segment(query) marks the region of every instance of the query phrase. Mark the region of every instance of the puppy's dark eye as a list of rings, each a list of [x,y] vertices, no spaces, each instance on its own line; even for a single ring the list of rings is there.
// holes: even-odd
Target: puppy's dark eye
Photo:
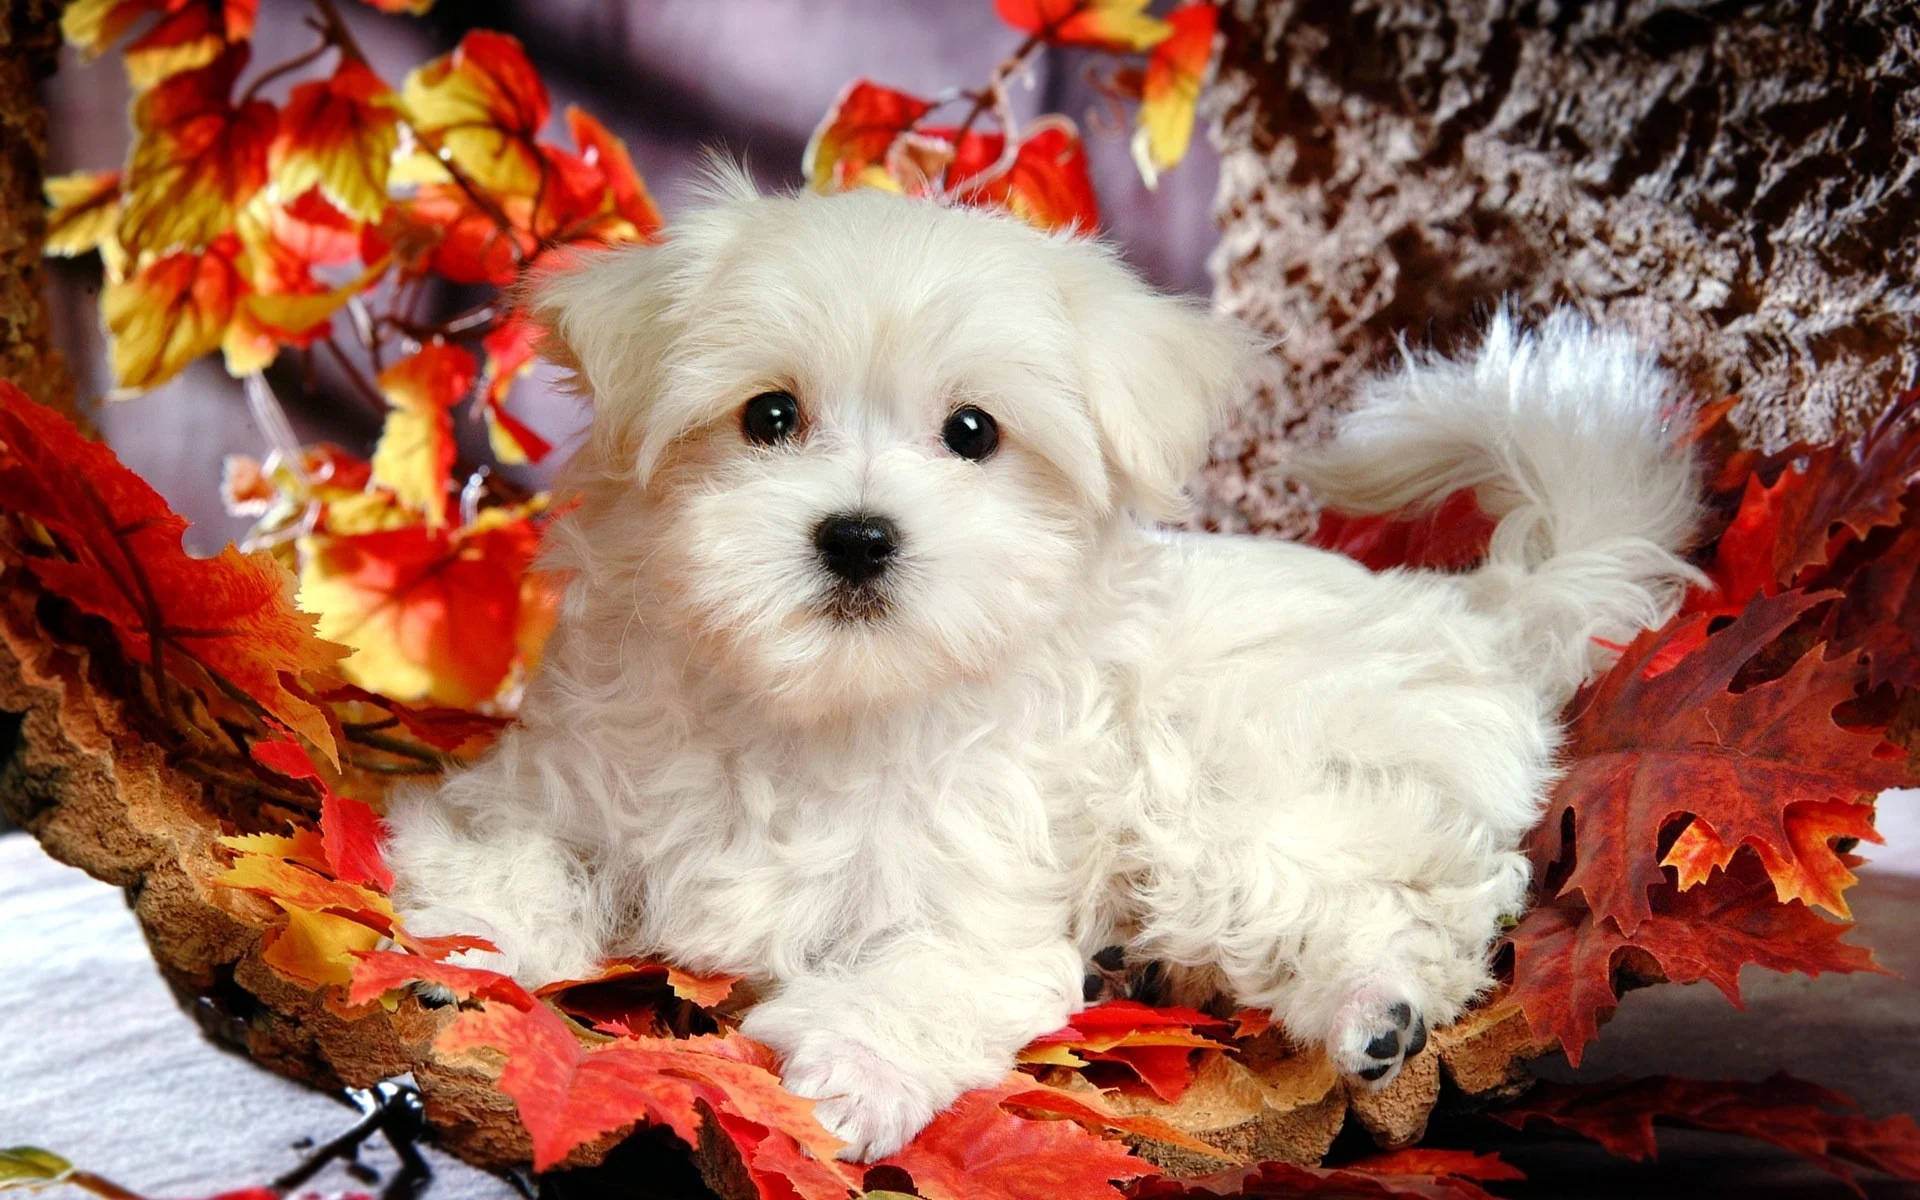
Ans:
[[[799,403],[793,395],[784,391],[771,391],[756,396],[747,402],[742,412],[742,428],[745,435],[752,442],[763,445],[772,445],[786,440],[797,430],[800,420]]]
[[[954,454],[970,460],[979,461],[991,456],[998,447],[1000,438],[997,424],[993,417],[978,407],[962,406],[949,415],[942,429],[942,441]]]

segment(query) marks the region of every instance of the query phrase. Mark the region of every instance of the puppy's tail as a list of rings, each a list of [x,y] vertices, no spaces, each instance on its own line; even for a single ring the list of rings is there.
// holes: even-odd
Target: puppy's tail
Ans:
[[[1431,506],[1459,488],[1473,488],[1481,509],[1498,521],[1485,566],[1461,580],[1476,608],[1513,620],[1509,649],[1549,697],[1562,701],[1611,657],[1607,649],[1669,619],[1700,574],[1677,554],[1688,546],[1700,514],[1696,465],[1663,424],[1678,409],[1673,381],[1623,335],[1596,331],[1570,312],[1557,313],[1535,334],[1518,333],[1502,310],[1477,353],[1457,362],[1409,355],[1400,372],[1368,383],[1329,445],[1304,457],[1297,474],[1334,508],[1353,513],[1385,513],[1408,506]]]

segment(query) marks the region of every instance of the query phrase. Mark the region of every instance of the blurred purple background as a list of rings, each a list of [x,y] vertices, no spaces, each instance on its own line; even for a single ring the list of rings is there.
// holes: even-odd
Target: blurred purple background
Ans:
[[[359,3],[341,5],[379,73],[397,88],[410,68],[451,48],[469,27],[499,28],[520,38],[551,91],[555,116],[548,136],[564,143],[558,115],[567,103],[581,104],[624,138],[671,225],[705,150],[712,148],[743,158],[768,189],[799,186],[802,152],[811,130],[849,80],[859,76],[922,95],[981,84],[1022,38],[997,18],[988,0],[560,0],[441,3],[427,18],[387,17]],[[53,260],[55,327],[83,397],[118,453],[196,525],[188,545],[203,554],[244,533],[247,523],[224,514],[216,491],[224,456],[265,452],[240,390],[215,357],[201,361],[164,387],[132,400],[100,401],[111,386],[97,313],[98,263]],[[1097,91],[1089,75],[1113,62],[1105,56],[1048,50],[1013,87],[1018,112],[1063,111],[1082,126],[1108,235],[1147,278],[1166,289],[1204,294],[1210,288],[1204,261],[1215,239],[1210,209],[1217,164],[1203,135],[1185,162],[1150,191],[1139,181],[1127,150],[1125,116]],[[51,173],[120,166],[129,143],[128,88],[113,54],[84,65],[71,51],[44,91],[51,111]],[[303,440],[332,439],[364,453],[378,433],[378,415],[322,368],[320,396],[302,398],[287,355],[272,377]],[[576,402],[552,391],[552,373],[543,368],[516,389],[513,410],[562,450],[523,479],[536,484],[547,476],[584,418]],[[256,69],[294,56],[312,44],[303,4],[271,0],[262,6],[254,58]],[[462,421],[463,457],[486,462],[484,431]],[[286,87],[272,86],[266,96],[283,99]]]

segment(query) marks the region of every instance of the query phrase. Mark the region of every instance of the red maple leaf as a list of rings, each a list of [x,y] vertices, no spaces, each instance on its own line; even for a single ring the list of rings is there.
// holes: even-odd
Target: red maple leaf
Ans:
[[[109,624],[128,657],[151,668],[159,685],[170,678],[202,692],[210,703],[221,702],[226,692],[206,678],[214,676],[328,755],[335,755],[334,737],[324,712],[288,684],[303,671],[330,668],[346,649],[314,636],[314,620],[294,608],[292,577],[269,556],[241,554],[230,546],[213,559],[193,559],[180,544],[187,523],[105,446],[87,440],[65,419],[29,399],[11,383],[0,382],[0,510],[32,520],[56,537],[58,553],[27,558],[28,569],[50,590]]]
[[[1585,1084],[1540,1083],[1517,1103],[1490,1115],[1518,1129],[1533,1121],[1549,1123],[1598,1142],[1612,1154],[1635,1160],[1651,1159],[1656,1153],[1655,1122],[1755,1138],[1788,1149],[1841,1178],[1862,1196],[1849,1164],[1862,1165],[1909,1180],[1920,1180],[1920,1129],[1909,1116],[1901,1115],[1875,1121],[1861,1114],[1853,1100],[1818,1086],[1780,1073],[1762,1081],[1702,1081],[1660,1077]]]
[[[1529,1026],[1540,1035],[1558,1038],[1569,1061],[1577,1066],[1585,1046],[1597,1035],[1599,1020],[1616,1006],[1615,969],[1631,968],[1676,982],[1708,981],[1740,1007],[1739,972],[1745,964],[1808,974],[1878,970],[1870,951],[1840,941],[1851,926],[1823,919],[1802,903],[1780,903],[1770,878],[1756,860],[1737,857],[1728,870],[1683,893],[1667,883],[1653,897],[1652,911],[1630,937],[1572,897],[1532,909],[1507,937],[1514,949],[1513,982],[1509,998],[1520,1005]]]
[[[1035,1089],[1034,1080],[1015,1073],[996,1086],[967,1093],[937,1117],[906,1147],[883,1162],[907,1171],[918,1194],[930,1200],[1061,1200],[1085,1197],[1119,1197],[1111,1181],[1139,1179],[1159,1173],[1156,1167],[1128,1153],[1124,1146],[1105,1139],[1070,1121],[1029,1119],[1010,1114],[1005,1106]]]

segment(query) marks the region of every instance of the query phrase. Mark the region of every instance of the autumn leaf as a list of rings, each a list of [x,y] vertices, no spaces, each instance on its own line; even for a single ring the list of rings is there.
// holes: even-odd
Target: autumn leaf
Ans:
[[[108,284],[101,293],[102,317],[112,341],[110,355],[117,387],[128,392],[147,390],[167,381],[196,359],[223,345],[247,286],[236,260],[239,242],[229,234],[201,252],[181,252],[153,260],[122,281]]]
[[[351,969],[355,954],[371,950],[381,941],[382,933],[354,917],[292,905],[284,906],[286,921],[263,935],[260,960],[283,976],[306,985],[347,987],[351,981]]]
[[[1889,684],[1903,691],[1920,689],[1920,498],[1909,498],[1905,527],[1887,537],[1884,545],[1846,579],[1845,594],[1836,602],[1830,625],[1835,647],[1843,652],[1864,654],[1869,666],[1867,679],[1870,686]]]
[[[1787,1149],[1847,1182],[1859,1194],[1852,1166],[1865,1166],[1903,1179],[1920,1180],[1920,1129],[1908,1115],[1871,1120],[1847,1097],[1781,1073],[1762,1081],[1705,1081],[1660,1077],[1583,1084],[1539,1083],[1517,1102],[1489,1114],[1517,1130],[1533,1123],[1547,1123],[1595,1141],[1616,1156],[1637,1160],[1655,1157],[1655,1123],[1753,1138]]]
[[[1199,94],[1212,53],[1218,10],[1211,0],[1200,0],[1175,9],[1166,18],[1172,32],[1154,47],[1146,68],[1137,118],[1138,128],[1130,146],[1143,182],[1151,189],[1156,186],[1159,174],[1178,164],[1186,154],[1190,142]]]
[[[465,1011],[435,1039],[436,1050],[449,1055],[475,1051],[505,1055],[499,1086],[513,1099],[532,1140],[536,1172],[555,1166],[575,1147],[643,1120],[664,1125],[690,1146],[698,1143],[702,1103],[716,1113],[752,1123],[804,1150],[840,1179],[842,1188],[855,1187],[857,1178],[833,1160],[839,1144],[812,1118],[812,1103],[784,1091],[758,1051],[736,1035],[684,1039],[626,1038],[588,1048],[564,1019],[544,1002],[525,1008],[495,1002],[478,1011]]]
[[[371,462],[373,482],[389,489],[404,502],[423,513],[429,529],[439,529],[447,523],[448,484],[456,454],[450,410],[472,389],[478,366],[470,352],[450,343],[435,341],[380,373],[377,384],[391,406]]]
[[[337,751],[325,714],[288,685],[301,672],[330,668],[344,649],[315,637],[313,620],[292,605],[292,579],[282,566],[265,556],[241,554],[230,546],[211,559],[192,558],[180,544],[186,524],[105,446],[86,440],[62,417],[36,404],[11,384],[0,384],[0,509],[36,521],[56,537],[66,557],[33,557],[26,565],[46,588],[108,623],[129,659],[197,687],[202,679],[190,664],[210,674],[332,758]]]
[[[1117,1000],[1091,1007],[1074,1016],[1069,1026],[1035,1040],[1021,1054],[1022,1061],[1080,1067],[1091,1061],[1114,1062],[1127,1066],[1156,1098],[1168,1103],[1179,1099],[1193,1079],[1192,1057],[1195,1050],[1224,1049],[1224,1043],[1198,1030],[1209,1029],[1224,1033],[1225,1023],[1195,1010],[1173,1007],[1152,1007],[1128,1000]]]
[[[1556,786],[1538,837],[1557,838],[1562,811],[1573,815],[1574,862],[1558,894],[1581,893],[1595,914],[1632,935],[1649,916],[1647,889],[1663,880],[1657,849],[1662,830],[1679,815],[1699,816],[1728,847],[1751,842],[1798,861],[1784,822],[1786,809],[1801,802],[1853,801],[1910,779],[1902,755],[1882,755],[1880,734],[1845,730],[1834,721],[1834,708],[1852,698],[1862,673],[1857,663],[1844,657],[1828,660],[1819,646],[1801,656],[1784,676],[1735,693],[1728,689],[1742,666],[1824,596],[1796,592],[1754,601],[1740,617],[1669,669],[1649,677],[1644,666],[1659,654],[1671,633],[1647,633],[1636,639],[1608,673],[1574,702],[1565,747],[1569,768]]]
[[[119,173],[114,171],[76,173],[48,178],[43,186],[48,209],[44,251],[51,255],[71,257],[117,245],[113,234],[119,215]]]
[[[346,56],[329,79],[296,85],[282,112],[270,156],[270,174],[282,195],[295,197],[316,186],[341,211],[365,221],[377,221],[388,205],[387,182],[392,155],[398,143],[398,98],[362,61]]]
[[[1802,904],[1779,902],[1772,881],[1757,862],[1735,857],[1728,870],[1682,893],[1667,883],[1654,895],[1651,914],[1630,937],[1571,897],[1534,907],[1507,937],[1515,951],[1510,999],[1520,1005],[1528,1024],[1536,1033],[1558,1039],[1570,1063],[1578,1066],[1584,1047],[1596,1037],[1599,1019],[1618,1005],[1613,973],[1625,965],[1640,964],[1675,982],[1709,981],[1739,1007],[1738,973],[1745,964],[1810,974],[1878,970],[1869,951],[1839,941],[1850,927],[1823,919]]]
[[[247,62],[248,47],[244,43],[230,46],[207,65],[174,75],[136,99],[133,112],[136,137],[124,178],[125,205],[118,228],[118,239],[130,254],[201,248],[231,229],[237,213],[267,182],[268,148],[275,134],[276,112],[270,104],[255,99],[236,105],[230,97],[233,82]]]
[[[1151,49],[1169,36],[1170,26],[1146,13],[1150,0],[995,0],[996,11],[1007,24],[1057,45],[1088,47],[1112,51],[1142,51]]]
[[[252,37],[259,0],[72,0],[63,10],[61,20],[63,36],[89,59],[105,51],[145,17],[160,14],[160,20],[126,48],[124,58],[130,81],[142,91],[170,75],[211,62],[229,42],[240,42]]]
[[[912,1178],[917,1194],[929,1200],[1055,1200],[1065,1197],[1121,1196],[1112,1181],[1136,1180],[1159,1173],[1158,1168],[1128,1153],[1123,1145],[1105,1139],[1072,1121],[1031,1119],[1012,1114],[1003,1106],[1035,1088],[1034,1081],[1015,1073],[998,1085],[969,1092],[940,1114],[904,1148],[882,1162],[906,1171]]]
[[[814,189],[823,192],[843,191],[855,186],[864,171],[882,163],[894,142],[933,109],[933,102],[859,78],[848,84],[815,129],[804,152],[802,170]]]
[[[582,162],[596,172],[598,187],[604,190],[610,201],[610,210],[628,227],[619,231],[622,240],[650,238],[663,227],[664,222],[624,143],[589,114],[574,105],[565,109],[565,123]]]
[[[1427,511],[1352,517],[1329,509],[1322,512],[1311,544],[1346,555],[1375,571],[1406,567],[1451,571],[1472,568],[1484,559],[1494,524],[1479,508],[1471,490],[1461,490]]]
[[[386,993],[416,982],[427,982],[439,985],[458,1000],[476,999],[504,1004],[524,1010],[533,1008],[536,1000],[511,978],[494,971],[429,960],[419,955],[388,951],[369,951],[357,955],[352,967],[348,1003],[358,1005],[368,1003]]]
[[[533,370],[538,329],[522,314],[514,313],[497,325],[481,340],[487,359],[482,380],[482,412],[487,423],[491,449],[500,463],[512,465],[541,461],[551,449],[550,444],[507,411],[506,402],[513,383]]]
[[[1662,866],[1676,868],[1678,886],[1684,890],[1706,881],[1714,870],[1726,868],[1743,844],[1755,851],[1782,902],[1797,901],[1824,908],[1842,918],[1851,917],[1843,892],[1857,880],[1848,867],[1855,864],[1832,845],[1836,840],[1882,842],[1873,825],[1874,806],[1871,802],[1822,801],[1791,804],[1784,813],[1784,827],[1791,850],[1784,854],[1765,841],[1750,839],[1744,843],[1728,844],[1702,818],[1694,817],[1662,860]]]
[[[318,615],[320,634],[355,647],[341,668],[353,683],[403,702],[423,701],[466,709],[492,698],[506,681],[520,651],[515,632],[522,617],[522,581],[539,538],[528,517],[483,514],[481,524],[458,532],[415,525],[351,536],[302,539],[300,604]]]
[[[403,85],[402,102],[410,124],[430,153],[443,155],[484,190],[531,196],[539,190],[543,167],[535,140],[551,112],[546,89],[516,39],[494,31],[476,30],[465,35],[455,50],[411,71]]]
[[[946,174],[948,190],[963,203],[1006,208],[1042,229],[1090,234],[1098,228],[1099,214],[1083,147],[1074,124],[1065,117],[1049,116],[1030,123],[1011,163],[1001,172],[990,169],[1001,158],[1005,142],[1002,133],[970,134],[956,149]],[[927,130],[929,137],[949,137],[953,131]]]

